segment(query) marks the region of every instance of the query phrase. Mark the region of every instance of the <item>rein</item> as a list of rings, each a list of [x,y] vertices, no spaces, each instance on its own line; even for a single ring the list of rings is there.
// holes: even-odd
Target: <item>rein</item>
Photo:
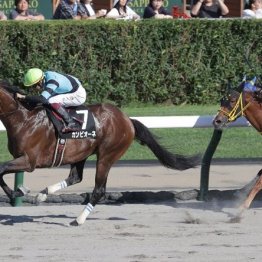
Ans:
[[[245,116],[244,111],[250,106],[251,102],[250,100],[244,107],[243,102],[243,92],[241,92],[237,101],[235,105],[231,111],[229,112],[227,112],[222,109],[219,110],[219,112],[221,112],[228,117],[228,122],[232,122],[236,120],[237,118],[241,116]]]

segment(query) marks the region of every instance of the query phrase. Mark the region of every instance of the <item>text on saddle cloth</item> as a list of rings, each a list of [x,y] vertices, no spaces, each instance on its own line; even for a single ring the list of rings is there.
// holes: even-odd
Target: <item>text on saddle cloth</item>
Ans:
[[[62,129],[64,128],[64,123],[61,117],[56,113],[49,109],[46,110],[48,116],[53,123],[57,132],[59,137],[61,138],[68,139],[78,139],[91,138],[95,139],[96,137],[96,130],[94,117],[91,111],[90,111],[84,106],[78,106],[80,107],[71,108],[67,108],[68,111],[71,116],[79,125],[79,131],[77,131],[66,133],[62,133]]]

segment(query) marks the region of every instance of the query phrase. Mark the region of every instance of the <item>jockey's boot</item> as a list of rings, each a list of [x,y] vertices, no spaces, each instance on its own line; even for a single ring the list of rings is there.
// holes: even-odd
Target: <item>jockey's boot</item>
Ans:
[[[79,124],[77,124],[71,117],[68,119],[68,123],[67,126],[65,126],[62,130],[63,133],[67,133],[72,132],[80,131],[80,127]]]
[[[58,104],[51,104],[52,108],[61,116],[66,124],[67,124],[62,130],[63,133],[67,133],[71,132],[80,131],[80,125],[76,123],[74,119],[70,116],[64,107],[59,104],[59,107]]]

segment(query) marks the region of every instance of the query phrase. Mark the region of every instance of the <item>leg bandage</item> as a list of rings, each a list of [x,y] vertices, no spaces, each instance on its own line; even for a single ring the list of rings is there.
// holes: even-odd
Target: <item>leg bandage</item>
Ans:
[[[79,225],[83,224],[88,216],[92,211],[94,207],[93,207],[91,203],[88,203],[82,212],[76,219],[76,220]]]
[[[63,189],[67,187],[67,184],[65,180],[63,181],[62,181],[56,184],[52,185],[47,188],[48,190],[48,194],[52,194],[57,191]]]

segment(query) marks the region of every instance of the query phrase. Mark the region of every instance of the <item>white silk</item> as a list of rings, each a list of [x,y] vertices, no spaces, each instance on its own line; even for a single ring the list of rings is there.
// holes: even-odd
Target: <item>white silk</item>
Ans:
[[[86,92],[84,88],[85,87],[79,86],[77,90],[73,93],[68,93],[56,95],[48,99],[49,103],[58,103],[66,107],[74,106],[78,106],[82,104],[86,101]]]

